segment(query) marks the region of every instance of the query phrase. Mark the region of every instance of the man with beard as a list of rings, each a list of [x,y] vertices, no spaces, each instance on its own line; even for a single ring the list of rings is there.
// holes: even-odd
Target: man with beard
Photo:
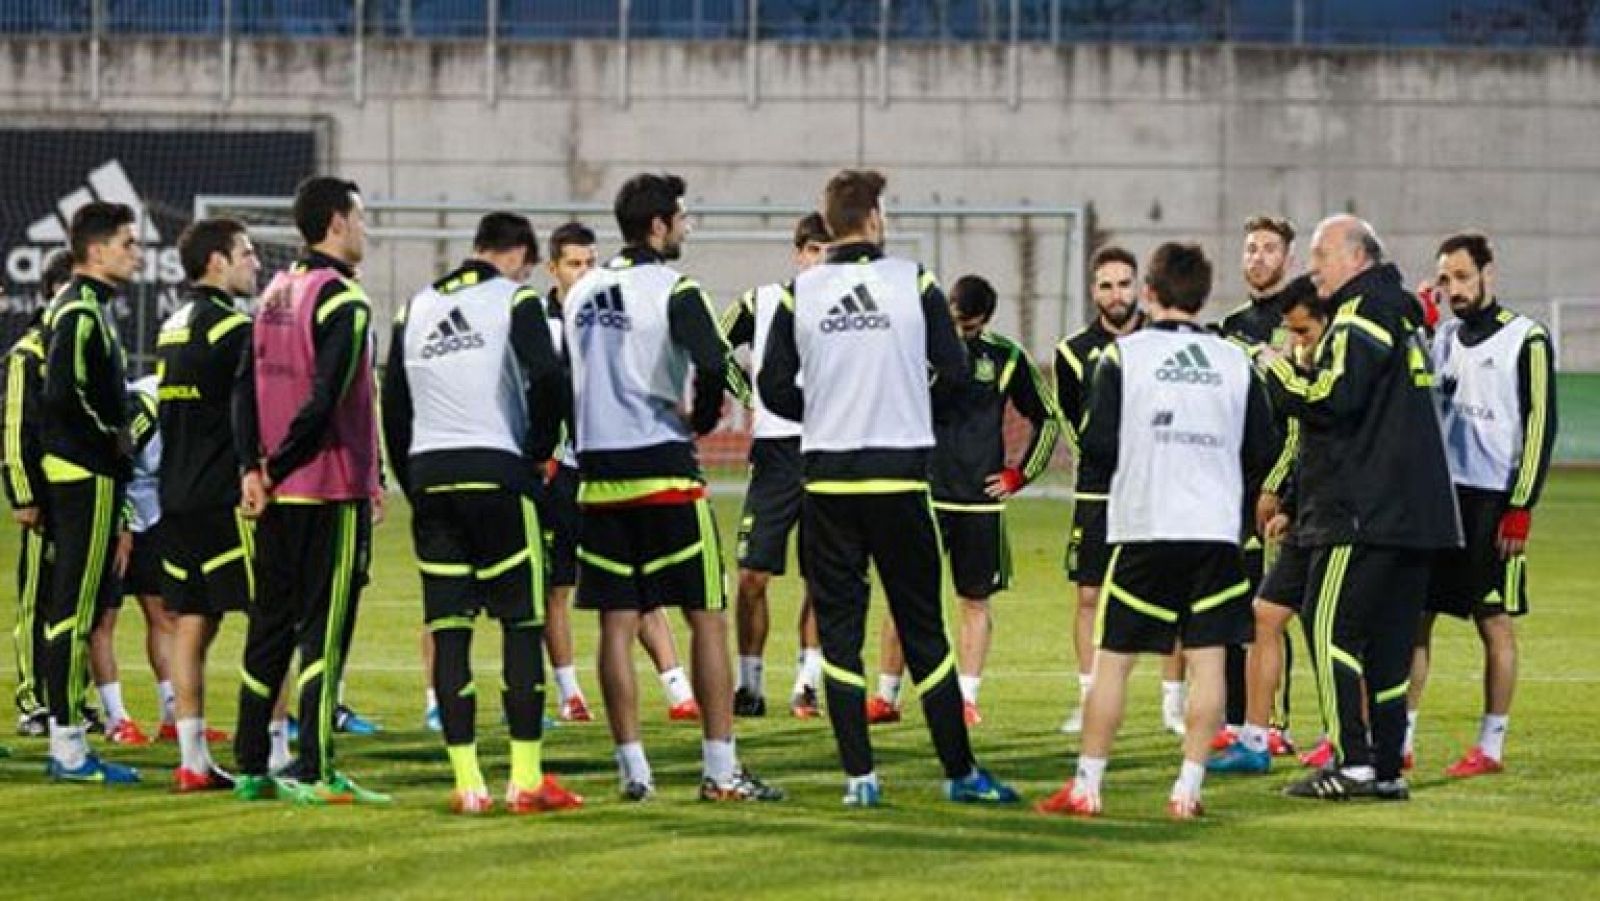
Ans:
[[[1313,238],[1309,274],[1334,313],[1309,372],[1301,372],[1281,356],[1267,364],[1268,384],[1277,410],[1302,420],[1295,535],[1311,552],[1303,616],[1312,623],[1312,652],[1323,714],[1335,756],[1329,767],[1285,788],[1288,796],[1325,800],[1409,798],[1409,789],[1401,775],[1407,684],[1413,648],[1434,552],[1460,546],[1460,533],[1432,391],[1432,378],[1416,305],[1402,287],[1398,270],[1384,261],[1383,247],[1368,223],[1343,214],[1321,222]]]
[[[1494,294],[1496,271],[1492,247],[1484,234],[1464,233],[1449,237],[1438,247],[1436,292],[1445,294],[1455,318],[1441,326],[1432,344],[1450,470],[1466,540],[1466,548],[1445,552],[1437,560],[1413,659],[1408,705],[1407,756],[1411,753],[1420,701],[1429,670],[1433,624],[1439,612],[1474,621],[1485,652],[1484,711],[1476,745],[1445,771],[1450,777],[1463,778],[1500,772],[1517,669],[1515,618],[1527,614],[1525,548],[1531,525],[1531,513],[1540,496],[1557,430],[1554,355],[1546,329],[1531,319],[1500,307]]]
[[[1058,343],[1054,363],[1057,397],[1067,436],[1076,457],[1091,378],[1102,353],[1117,337],[1131,333],[1144,325],[1144,317],[1137,309],[1137,258],[1119,246],[1108,246],[1097,251],[1090,261],[1091,292],[1099,314],[1092,324]],[[1091,683],[1095,651],[1094,626],[1103,580],[1110,553],[1106,540],[1106,498],[1103,493],[1076,493],[1066,560],[1067,577],[1077,586],[1077,604],[1074,625],[1074,646],[1078,663],[1079,700],[1061,727],[1062,733],[1074,734],[1082,730],[1082,707]],[[1184,728],[1183,663],[1180,654],[1163,657],[1162,708],[1163,727],[1180,736]]]

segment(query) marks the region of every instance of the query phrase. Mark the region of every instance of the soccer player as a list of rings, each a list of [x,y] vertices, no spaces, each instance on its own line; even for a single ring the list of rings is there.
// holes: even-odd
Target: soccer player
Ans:
[[[86,681],[88,638],[99,609],[105,608],[115,528],[125,485],[131,474],[131,442],[126,426],[124,359],[121,343],[105,309],[139,270],[142,257],[133,211],[125,205],[91,201],[76,212],[68,229],[74,264],[72,281],[52,300],[43,317],[43,342],[46,349],[41,424],[44,471],[55,553],[50,589],[38,609],[43,633],[44,691],[51,718],[49,776],[56,780],[118,784],[138,782],[137,770],[103,760],[90,751],[72,710]]]
[[[1105,349],[1120,336],[1133,333],[1146,322],[1138,307],[1137,258],[1120,246],[1106,246],[1095,253],[1090,262],[1091,292],[1098,312],[1094,322],[1058,343],[1054,360],[1057,400],[1068,439],[1077,455],[1081,427],[1094,369]],[[1095,617],[1110,551],[1105,539],[1107,499],[1102,495],[1075,492],[1072,524],[1066,555],[1067,577],[1078,587],[1074,626],[1074,648],[1078,665],[1078,703],[1063,723],[1060,731],[1070,735],[1082,730],[1083,706],[1091,683],[1095,651]],[[1183,657],[1174,653],[1162,661],[1162,721],[1165,729],[1182,736],[1184,725],[1184,690]]]
[[[364,789],[334,767],[332,738],[338,685],[354,620],[357,583],[369,553],[371,524],[381,502],[369,301],[355,274],[366,248],[366,228],[359,188],[353,182],[331,177],[310,177],[297,187],[293,208],[296,228],[308,246],[306,255],[276,277],[263,294],[235,384],[233,416],[236,454],[242,469],[241,510],[257,520],[257,594],[246,638],[235,749],[238,769],[234,794],[247,801],[278,794],[300,803],[386,803],[388,796]],[[292,770],[269,777],[269,725],[274,699],[297,647],[300,661],[298,758]]]
[[[727,652],[726,601],[719,542],[692,438],[716,427],[726,386],[731,355],[701,286],[667,265],[680,256],[689,228],[681,177],[643,173],[630,178],[615,195],[614,212],[626,245],[616,257],[573,286],[562,314],[572,370],[582,523],[578,550],[580,606],[600,611],[600,677],[625,799],[640,801],[652,796],[654,779],[639,736],[635,677],[629,653],[643,612],[667,605],[681,607],[692,631],[692,676],[702,706],[703,776],[698,796],[705,801],[776,801],[784,795],[740,767],[733,738],[732,689]],[[692,404],[686,416],[679,406],[692,363],[695,372]]]
[[[1175,819],[1191,819],[1202,814],[1201,794],[1210,739],[1223,716],[1225,647],[1249,637],[1250,625],[1249,589],[1240,554],[1244,503],[1277,454],[1271,410],[1245,351],[1202,329],[1195,320],[1212,288],[1212,265],[1198,245],[1167,243],[1151,256],[1144,294],[1152,325],[1120,339],[1103,353],[1095,373],[1083,434],[1079,489],[1108,494],[1107,537],[1112,546],[1098,618],[1094,677],[1086,704],[1082,746],[1074,778],[1037,808],[1043,813],[1090,817],[1101,813],[1101,783],[1125,704],[1126,682],[1139,653],[1171,653],[1180,642],[1190,680],[1181,770],[1169,796],[1168,813]]]
[[[548,478],[535,485],[535,500],[546,528],[544,537],[549,563],[545,642],[555,675],[558,693],[558,715],[565,721],[588,722],[593,718],[578,682],[569,611],[577,570],[577,549],[581,520],[578,498],[579,475],[572,445],[572,424],[567,420],[552,472],[547,463]],[[553,344],[569,370],[563,328],[563,302],[573,286],[596,265],[596,238],[592,230],[577,222],[568,222],[551,233],[547,270],[554,284],[544,299]],[[639,640],[656,666],[658,677],[668,698],[668,718],[677,721],[696,721],[701,714],[688,677],[679,661],[671,628],[664,610],[658,607],[640,616]]]
[[[1436,290],[1446,295],[1454,318],[1441,326],[1432,343],[1432,357],[1438,378],[1446,451],[1466,541],[1465,548],[1440,554],[1435,566],[1411,669],[1406,754],[1411,754],[1418,712],[1430,665],[1433,626],[1439,613],[1473,620],[1485,654],[1484,711],[1476,744],[1445,771],[1457,779],[1500,772],[1517,672],[1515,619],[1527,613],[1525,551],[1534,507],[1539,499],[1557,430],[1554,354],[1546,329],[1534,320],[1501,307],[1495,296],[1496,270],[1492,245],[1484,234],[1461,233],[1446,238],[1438,248]]]
[[[530,221],[515,213],[493,212],[480,219],[471,258],[414,296],[395,318],[384,382],[384,432],[389,459],[413,507],[412,534],[423,586],[425,617],[435,643],[433,682],[439,695],[445,743],[456,781],[450,808],[461,814],[487,814],[493,806],[478,759],[475,732],[476,702],[470,655],[474,621],[481,610],[499,619],[502,635],[502,702],[510,733],[511,771],[506,793],[507,809],[517,814],[579,808],[583,799],[565,790],[542,766],[544,574],[543,534],[531,495],[532,484],[556,443],[568,392],[538,291],[524,284],[538,261],[538,244]]]
[[[834,240],[825,263],[801,273],[784,291],[771,325],[757,381],[762,400],[772,412],[802,424],[802,453],[806,492],[802,504],[802,557],[814,600],[823,650],[827,708],[846,775],[845,805],[874,807],[882,799],[866,719],[866,683],[861,655],[869,599],[868,564],[876,564],[944,774],[947,799],[967,803],[1012,803],[1017,793],[976,765],[963,716],[954,656],[945,633],[939,537],[927,483],[936,407],[943,418],[970,378],[969,361],[935,277],[915,262],[883,255],[886,222],[881,203],[886,178],[872,170],[841,170],[828,181],[823,198],[823,217]]]
[[[1256,506],[1256,531],[1274,554],[1254,599],[1254,640],[1249,646],[1247,660],[1247,708],[1241,725],[1228,744],[1207,762],[1208,772],[1267,773],[1276,750],[1272,740],[1275,697],[1280,712],[1287,712],[1289,654],[1288,625],[1299,613],[1306,589],[1309,555],[1293,537],[1289,514],[1293,506],[1293,450],[1287,459],[1281,456],[1267,476],[1267,483],[1275,483],[1273,504]],[[1287,284],[1280,295],[1282,327],[1290,336],[1289,352],[1298,365],[1307,366],[1327,325],[1329,313],[1308,276],[1300,276]],[[1298,434],[1298,422],[1287,418],[1287,434]]]
[[[132,459],[132,477],[125,489],[126,499],[122,525],[113,554],[112,579],[107,608],[99,615],[90,636],[91,673],[105,712],[107,742],[135,746],[149,745],[150,739],[125,707],[115,649],[115,633],[124,596],[136,598],[145,620],[145,654],[157,681],[161,732],[170,736],[173,725],[173,690],[170,674],[171,650],[176,622],[162,601],[159,531],[162,514],[158,496],[158,473],[162,450],[157,418],[156,378],[147,376],[127,385],[126,399]]]
[[[764,654],[769,628],[768,589],[771,577],[784,574],[790,534],[799,523],[803,483],[801,469],[800,424],[772,413],[754,392],[749,392],[753,413],[753,439],[750,451],[750,478],[737,541],[739,565],[736,616],[739,662],[734,707],[737,716],[765,716],[766,708],[763,684]],[[721,327],[731,347],[750,346],[751,381],[758,378],[770,322],[780,302],[782,284],[769,284],[748,292],[726,310]],[[791,714],[799,719],[819,716],[816,687],[820,680],[822,659],[812,600],[806,589],[799,618],[800,664],[790,701]],[[801,218],[794,227],[792,262],[798,273],[822,262],[830,237],[820,214],[813,212]]]
[[[41,598],[50,583],[50,522],[44,506],[47,496],[40,431],[45,349],[42,334],[42,316],[47,304],[72,278],[72,254],[62,249],[49,256],[41,275],[41,300],[27,328],[6,354],[4,402],[0,407],[0,455],[3,459],[4,483],[13,519],[21,529],[17,578],[18,606],[13,633],[18,679],[15,700],[18,710],[17,733],[26,736],[47,736],[50,716],[44,702],[41,649],[43,638],[42,625],[37,616]]]
[[[1410,791],[1401,774],[1408,673],[1434,551],[1460,546],[1460,531],[1433,397],[1432,378],[1416,303],[1403,289],[1397,268],[1384,262],[1382,245],[1367,222],[1342,214],[1322,221],[1313,235],[1309,273],[1333,314],[1309,373],[1299,373],[1287,359],[1271,360],[1266,376],[1276,409],[1301,421],[1295,538],[1310,551],[1310,572],[1301,616],[1312,623],[1311,650],[1325,726],[1335,754],[1329,767],[1285,788],[1289,796],[1330,800],[1356,798],[1407,799]]]
[[[1250,351],[1264,345],[1283,348],[1288,344],[1284,324],[1296,232],[1291,222],[1285,218],[1259,213],[1245,222],[1241,269],[1250,300],[1224,317],[1219,326],[1219,333]],[[1213,738],[1212,749],[1223,752],[1236,741],[1246,719],[1249,688],[1247,677],[1247,645],[1227,648],[1227,706],[1223,729]],[[1271,520],[1279,505],[1283,476],[1288,472],[1295,450],[1293,440],[1288,440],[1256,497],[1247,498],[1247,521],[1254,527]],[[1289,661],[1279,670],[1285,677],[1280,706],[1268,735],[1273,755],[1293,754],[1293,746],[1286,737],[1290,686],[1286,678],[1292,669],[1291,646],[1285,632],[1278,630],[1280,648],[1273,651]],[[1254,590],[1260,586],[1266,569],[1266,550],[1258,528],[1252,528],[1244,544],[1246,570]],[[1280,416],[1280,430],[1292,438],[1298,433]]]
[[[174,772],[174,788],[181,793],[233,788],[233,778],[214,763],[208,744],[228,740],[227,734],[205,726],[205,663],[224,613],[247,610],[253,595],[252,531],[238,511],[240,488],[232,441],[231,416],[233,379],[252,334],[250,318],[236,309],[236,299],[256,295],[261,262],[244,225],[236,220],[221,218],[196,221],[179,236],[178,251],[188,282],[183,303],[163,324],[158,336],[161,450],[160,507],[162,512],[161,557],[163,596],[178,620],[170,666],[177,692],[175,729],[181,760]]]
[[[992,285],[977,275],[965,275],[953,284],[949,298],[951,313],[972,362],[973,376],[942,421],[935,422],[935,446],[930,460],[931,492],[944,548],[948,556],[961,613],[957,644],[958,674],[965,722],[970,728],[983,722],[977,698],[993,632],[989,598],[1011,585],[1011,556],[1004,521],[1005,501],[1041,475],[1049,463],[1059,432],[1059,413],[1030,358],[1017,343],[988,329],[998,300]],[[1008,401],[1034,429],[1017,466],[1007,466],[1004,427]],[[882,673],[899,673],[902,655],[891,621],[885,621]]]

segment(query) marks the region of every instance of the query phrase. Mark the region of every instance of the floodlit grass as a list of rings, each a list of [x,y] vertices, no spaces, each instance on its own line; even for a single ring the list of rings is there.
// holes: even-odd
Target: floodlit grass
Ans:
[[[165,790],[176,748],[111,749],[109,756],[143,767],[147,784],[124,790],[46,784],[43,740],[9,738],[14,758],[0,762],[0,897],[637,897],[945,897],[1107,895],[1218,896],[1529,895],[1592,896],[1600,869],[1600,796],[1594,723],[1600,680],[1593,526],[1600,521],[1600,473],[1557,473],[1536,516],[1531,555],[1532,615],[1521,621],[1522,673],[1504,775],[1463,783],[1446,782],[1441,771],[1477,734],[1480,659],[1476,637],[1465,623],[1442,623],[1422,727],[1412,803],[1331,805],[1283,799],[1276,790],[1299,770],[1283,764],[1270,776],[1209,779],[1206,820],[1189,826],[1168,822],[1162,807],[1178,761],[1176,742],[1158,730],[1158,679],[1153,661],[1136,674],[1129,717],[1106,781],[1106,817],[1093,823],[1042,818],[1025,806],[1010,810],[960,808],[941,801],[938,768],[915,706],[902,724],[874,729],[887,806],[873,811],[845,811],[832,739],[825,721],[797,722],[784,715],[739,722],[741,756],[758,774],[789,789],[790,801],[762,807],[697,803],[699,736],[693,725],[666,722],[663,696],[640,655],[645,743],[656,769],[660,797],[643,807],[620,803],[604,724],[565,725],[546,734],[547,766],[590,800],[583,812],[546,817],[463,819],[444,810],[451,781],[440,738],[422,729],[422,675],[416,650],[421,608],[402,503],[378,530],[374,583],[365,596],[348,679],[348,701],[387,727],[377,738],[339,737],[340,764],[366,785],[396,793],[393,808],[296,809],[272,802],[244,806],[226,796],[176,797]],[[974,743],[983,762],[1036,801],[1066,778],[1076,741],[1055,732],[1076,690],[1068,634],[1070,593],[1058,566],[1069,512],[1065,501],[1023,500],[1010,513],[1019,587],[997,599],[997,637]],[[798,586],[777,580],[766,692],[779,715],[793,675]],[[155,714],[153,682],[143,662],[139,614],[130,606],[118,634],[124,682],[134,714],[149,725]],[[243,618],[232,617],[213,655],[211,700],[217,725],[233,724]],[[486,770],[497,794],[508,770],[505,733],[487,690],[478,716]],[[590,614],[578,614],[580,673],[597,714],[601,695],[592,668],[595,625]],[[1296,661],[1296,733],[1309,740],[1318,729],[1302,653]],[[476,652],[482,684],[494,685],[498,636],[484,623]],[[725,535],[734,520],[733,497],[718,504]],[[0,559],[15,560],[15,536],[7,530]]]

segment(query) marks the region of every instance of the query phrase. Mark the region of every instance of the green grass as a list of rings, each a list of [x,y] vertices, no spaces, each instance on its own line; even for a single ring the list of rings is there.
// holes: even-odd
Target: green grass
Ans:
[[[643,807],[619,803],[604,725],[563,726],[546,737],[548,767],[591,800],[587,810],[556,817],[461,819],[444,811],[450,779],[439,738],[421,730],[422,681],[416,650],[420,608],[403,508],[379,529],[374,583],[364,604],[349,676],[351,702],[389,727],[379,738],[340,737],[341,763],[366,784],[396,793],[392,809],[295,809],[272,803],[247,806],[225,797],[174,797],[164,787],[176,753],[169,745],[112,754],[145,769],[147,785],[125,790],[49,785],[43,779],[43,741],[10,739],[15,757],[0,764],[0,897],[560,897],[919,897],[1132,895],[1333,897],[1359,887],[1364,896],[1592,895],[1600,861],[1600,782],[1595,775],[1597,665],[1593,525],[1600,520],[1600,473],[1556,474],[1536,518],[1531,570],[1533,615],[1522,621],[1522,670],[1505,775],[1464,783],[1447,783],[1440,770],[1475,737],[1480,659],[1476,639],[1463,623],[1442,625],[1422,733],[1410,805],[1326,805],[1288,801],[1275,792],[1294,772],[1208,781],[1206,821],[1184,826],[1166,821],[1162,806],[1178,760],[1174,741],[1157,730],[1158,683],[1153,662],[1136,673],[1132,708],[1108,777],[1105,819],[1090,823],[1040,818],[1028,810],[963,809],[939,801],[939,774],[919,715],[874,731],[888,807],[863,813],[843,810],[834,748],[826,724],[778,717],[739,723],[741,756],[758,773],[789,788],[791,800],[773,806],[707,806],[694,801],[699,743],[694,727],[667,723],[658,684],[643,674],[645,740],[657,772],[659,799]],[[1020,587],[997,600],[998,632],[975,745],[984,762],[1036,800],[1066,778],[1076,743],[1054,732],[1074,691],[1068,635],[1068,590],[1058,567],[1068,507],[1057,501],[1019,501],[1011,516]],[[767,692],[782,698],[793,676],[795,583],[777,582]],[[231,726],[243,619],[231,618],[214,656],[212,702],[219,724]],[[119,639],[125,682],[136,715],[153,717],[153,687],[142,663],[138,614],[128,609]],[[506,778],[505,734],[490,708],[480,711],[486,768],[495,786]],[[592,703],[600,697],[591,664],[595,624],[586,614],[577,620],[583,680]],[[1309,738],[1316,727],[1304,661],[1295,671],[1299,732]],[[491,631],[479,641],[480,676],[492,684],[497,644]],[[13,561],[16,544],[8,529],[0,559]],[[732,523],[731,499],[723,498],[721,523]]]

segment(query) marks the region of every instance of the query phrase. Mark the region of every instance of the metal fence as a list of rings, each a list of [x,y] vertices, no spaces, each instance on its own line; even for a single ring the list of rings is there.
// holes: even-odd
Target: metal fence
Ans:
[[[1593,47],[1600,43],[1600,3],[1595,0],[1222,0],[6,0],[0,4],[0,34],[124,34],[352,37],[423,39],[495,38],[510,40],[621,39],[831,41],[1070,42],[1099,41],[1202,43],[1222,41],[1326,45]]]

